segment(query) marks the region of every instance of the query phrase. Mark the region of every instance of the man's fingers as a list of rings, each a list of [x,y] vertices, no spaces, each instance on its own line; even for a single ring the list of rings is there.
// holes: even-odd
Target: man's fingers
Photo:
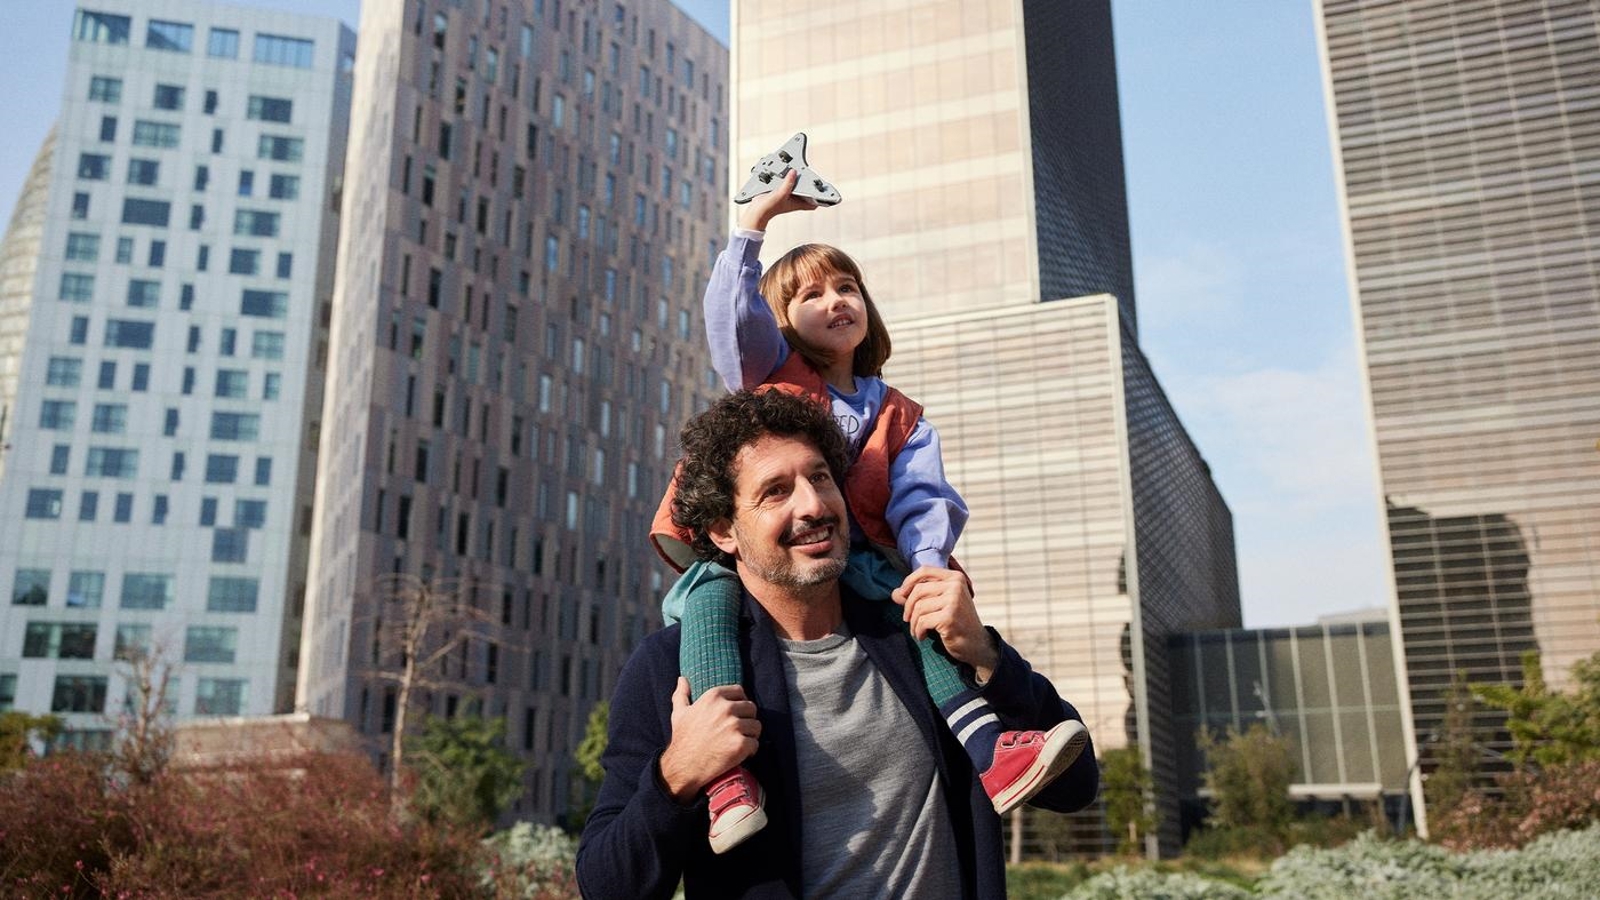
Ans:
[[[677,681],[677,685],[671,697],[672,708],[675,713],[687,708],[690,704],[689,696],[691,691],[687,677],[680,676]]]

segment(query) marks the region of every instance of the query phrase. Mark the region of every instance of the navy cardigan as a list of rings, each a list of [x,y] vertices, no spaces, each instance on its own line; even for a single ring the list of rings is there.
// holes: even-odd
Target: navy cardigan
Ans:
[[[679,673],[679,628],[675,625],[646,637],[623,669],[611,704],[608,746],[602,758],[605,774],[597,801],[583,832],[577,858],[577,878],[585,898],[671,898],[682,877],[688,898],[800,898],[802,799],[799,795],[795,746],[779,643],[765,611],[746,595],[740,632],[745,687],[758,708],[763,728],[757,753],[745,762],[767,790],[768,826],[739,846],[719,857],[709,851],[705,799],[683,808],[667,793],[658,776],[658,760],[670,737],[671,696]],[[856,639],[916,720],[919,738],[931,745],[957,839],[963,898],[1004,898],[1005,875],[1000,823],[964,751],[952,736],[927,694],[909,637],[869,601],[858,600],[844,588],[844,616]],[[1081,718],[1044,678],[996,635],[1001,661],[982,693],[1008,728],[1047,729],[1065,718]],[[1030,802],[1034,805],[1066,813],[1092,803],[1099,785],[1092,743],[1066,772]],[[893,749],[885,746],[884,765],[894,765]]]

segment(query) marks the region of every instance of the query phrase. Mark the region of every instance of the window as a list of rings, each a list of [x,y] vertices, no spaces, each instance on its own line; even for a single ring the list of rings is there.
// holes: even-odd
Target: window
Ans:
[[[115,501],[113,513],[113,521],[120,523],[126,523],[131,521],[132,517],[133,497],[132,493],[118,493],[115,497]]]
[[[109,319],[106,324],[105,346],[135,349],[150,349],[153,344],[154,323],[137,321]]]
[[[135,363],[133,369],[131,389],[136,392],[142,392],[148,389],[150,370],[150,365],[147,363]]]
[[[198,191],[203,191],[207,188],[209,181],[209,168],[205,165],[197,165],[194,172],[193,186],[193,190]]]
[[[50,577],[50,569],[20,568],[16,570],[13,586],[12,605],[35,606],[47,605]]]
[[[244,714],[248,683],[245,679],[199,678],[197,683],[194,712],[195,716],[238,716]]]
[[[151,240],[149,247],[147,265],[152,268],[159,268],[164,265],[166,248],[166,242],[161,240]]]
[[[286,318],[288,300],[286,292],[266,291],[245,289],[242,294],[240,311],[242,315],[276,319]]]
[[[251,358],[275,361],[282,360],[284,355],[285,336],[282,332],[268,331],[257,331],[252,334]]]
[[[152,19],[148,24],[145,47],[165,51],[188,53],[192,47],[194,27],[190,24]]]
[[[214,114],[219,102],[219,95],[217,91],[209,89],[205,91],[203,107],[204,114],[209,115]]]
[[[236,500],[235,509],[235,527],[246,529],[259,529],[265,527],[267,502],[263,500],[242,500]]]
[[[167,407],[164,414],[163,435],[169,437],[176,436],[179,428],[180,418],[180,410],[174,407]]]
[[[108,177],[110,162],[110,157],[105,155],[84,153],[79,156],[77,172],[77,178],[84,180],[104,180]]]
[[[114,104],[120,102],[122,87],[122,80],[118,78],[99,76],[93,76],[90,82],[88,96],[88,100]]]
[[[274,237],[278,235],[279,227],[279,215],[276,213],[244,209],[235,212],[234,234],[261,237]]]
[[[233,274],[254,276],[259,273],[260,251],[249,249],[235,248],[230,251],[229,273]]]
[[[129,198],[125,198],[121,218],[122,224],[148,225],[164,228],[168,226],[170,214],[170,202]]]
[[[208,55],[212,57],[233,59],[238,57],[239,35],[238,30],[213,28],[209,31],[208,42]]]
[[[280,279],[287,279],[291,277],[292,271],[292,264],[293,258],[292,253],[285,252],[281,252],[277,255],[275,271],[276,277]]]
[[[210,433],[211,440],[222,440],[255,441],[259,435],[260,416],[255,414],[220,412],[213,412]]]
[[[163,494],[156,494],[153,498],[153,502],[151,516],[151,523],[155,525],[163,525],[166,521],[169,509],[169,500],[167,495]]]
[[[62,475],[67,474],[70,462],[70,445],[62,444],[52,446],[51,459],[49,465],[49,473],[53,475]]]
[[[231,455],[208,454],[206,458],[205,473],[204,479],[206,483],[233,484],[237,476],[239,457]]]
[[[248,372],[241,370],[219,369],[216,375],[215,396],[221,398],[241,399],[247,396],[248,390]]]
[[[58,675],[55,679],[51,704],[51,712],[103,713],[105,709],[108,679],[103,676]]]
[[[264,374],[262,397],[263,400],[275,400],[279,398],[281,390],[282,377],[280,373],[270,372]]]
[[[100,608],[103,598],[105,579],[104,572],[94,571],[79,570],[70,572],[66,604],[70,608]]]
[[[90,447],[86,458],[85,475],[90,477],[133,478],[137,475],[138,450],[129,448]]]
[[[75,16],[74,33],[75,40],[121,45],[129,43],[131,28],[131,17],[78,9]]]
[[[124,404],[96,404],[93,409],[92,422],[92,431],[96,433],[108,433],[115,434],[125,432],[128,407]]]
[[[131,573],[124,574],[120,599],[120,607],[124,609],[136,609],[157,610],[164,609],[173,599],[172,575],[149,573]]]
[[[73,316],[69,324],[68,343],[75,345],[84,345],[87,341],[89,326],[89,319],[85,316]]]
[[[221,153],[224,145],[224,131],[220,128],[214,128],[212,132],[211,151],[214,154]]]
[[[256,34],[254,43],[253,62],[302,68],[311,68],[313,60],[313,41],[269,34]]]
[[[269,486],[271,481],[272,465],[272,458],[268,457],[258,457],[256,460],[254,482],[256,486]]]
[[[199,519],[199,524],[204,527],[211,527],[215,525],[217,513],[217,499],[213,497],[202,497]]]
[[[181,130],[179,124],[139,120],[135,120],[132,141],[133,145],[160,148],[175,148],[179,142]]]
[[[275,174],[270,177],[269,196],[274,199],[287,200],[297,199],[299,195],[299,177],[293,175]]]
[[[247,561],[248,553],[248,530],[233,528],[218,528],[213,533],[212,561],[216,563],[243,563]]]
[[[212,577],[209,581],[206,610],[213,612],[231,612],[254,613],[257,608],[259,581],[254,578],[226,577]]]
[[[23,642],[22,657],[27,658],[93,659],[97,628],[95,624],[27,622]]]
[[[15,701],[16,685],[17,677],[15,673],[0,673],[0,712],[8,711],[13,708]]]
[[[117,117],[113,116],[104,116],[101,118],[99,138],[101,142],[110,143],[115,141],[118,121]]]
[[[25,518],[31,519],[52,520],[59,519],[62,505],[62,491],[53,489],[30,489],[27,495],[25,513]]]
[[[236,333],[236,329],[230,328],[224,328],[220,330],[219,339],[219,355],[230,357],[235,354]]]
[[[289,162],[296,162],[301,160],[303,156],[303,139],[269,135],[260,135],[258,142],[258,158]]]
[[[249,197],[253,195],[254,173],[252,170],[241,170],[238,177],[237,195],[243,197]]]
[[[61,387],[76,387],[81,383],[82,365],[82,359],[67,357],[50,357],[47,363],[46,383],[50,386]]]
[[[114,390],[117,364],[114,360],[103,360],[100,364],[97,379],[97,387],[102,390]]]
[[[131,264],[134,245],[133,237],[118,237],[115,256],[116,262],[120,264]]]
[[[154,89],[154,93],[152,105],[158,109],[174,111],[179,111],[183,108],[185,93],[185,89],[181,86],[165,84],[157,84]]]
[[[128,284],[127,297],[127,305],[140,308],[150,308],[158,305],[161,282],[156,281],[139,279],[131,279]]]
[[[69,302],[87,302],[92,299],[94,287],[94,276],[80,273],[63,273],[60,284],[59,299]]]
[[[70,401],[52,400],[44,400],[41,404],[39,427],[45,430],[58,430],[62,431],[71,430],[75,421],[75,403]]]
[[[71,213],[72,220],[83,220],[87,218],[89,212],[90,200],[90,194],[82,192],[74,192]]]
[[[288,99],[256,95],[252,95],[248,97],[247,118],[255,120],[283,123],[290,123],[292,114],[292,100]]]
[[[117,660],[129,660],[148,653],[151,648],[152,626],[147,624],[122,624],[117,626],[114,639],[113,658]]]

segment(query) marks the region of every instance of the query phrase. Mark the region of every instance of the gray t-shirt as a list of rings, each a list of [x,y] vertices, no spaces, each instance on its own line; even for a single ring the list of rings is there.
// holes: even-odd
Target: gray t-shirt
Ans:
[[[949,898],[960,894],[960,873],[953,833],[933,757],[911,715],[860,646],[841,626],[841,632],[815,641],[782,641],[793,721],[803,810],[801,830],[803,894],[807,897]]]

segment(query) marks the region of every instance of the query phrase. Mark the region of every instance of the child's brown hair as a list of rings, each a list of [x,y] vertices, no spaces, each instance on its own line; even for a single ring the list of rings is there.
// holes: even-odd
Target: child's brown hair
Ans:
[[[891,343],[887,329],[867,289],[859,267],[851,257],[838,248],[823,244],[802,244],[790,250],[768,268],[760,280],[759,288],[773,312],[783,335],[790,346],[818,370],[825,368],[823,363],[796,333],[789,320],[787,310],[789,303],[800,289],[808,284],[821,281],[833,273],[845,274],[854,280],[861,293],[867,316],[867,333],[855,350],[852,367],[853,375],[881,377],[883,366],[891,354]]]

